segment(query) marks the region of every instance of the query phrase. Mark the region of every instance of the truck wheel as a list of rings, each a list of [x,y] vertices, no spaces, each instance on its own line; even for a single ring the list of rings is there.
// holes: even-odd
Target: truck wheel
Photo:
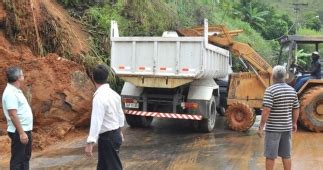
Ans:
[[[228,108],[225,115],[226,115],[229,128],[236,131],[246,131],[254,124],[256,117],[252,110],[248,105],[239,102],[237,103],[233,103],[232,105],[228,106]]]
[[[300,99],[301,106],[300,107],[300,114],[299,121],[307,128],[312,131],[319,132],[323,132],[323,86],[319,86],[311,88],[304,93]]]
[[[143,128],[148,127],[151,125],[153,118],[154,117],[148,117],[133,115],[126,115],[128,114],[125,115],[127,123],[132,127],[139,127]]]
[[[207,115],[209,115],[209,118],[205,119],[203,119],[200,121],[199,122],[199,127],[202,132],[206,132],[207,133],[212,132],[215,126],[216,116],[216,105],[214,97],[212,97],[210,101],[208,103],[208,108],[207,112],[208,111]]]

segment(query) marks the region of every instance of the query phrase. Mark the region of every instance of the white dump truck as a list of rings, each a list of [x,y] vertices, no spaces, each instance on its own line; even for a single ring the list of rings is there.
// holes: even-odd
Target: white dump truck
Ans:
[[[116,75],[125,81],[121,94],[124,111],[126,115],[126,120],[129,125],[133,127],[145,127],[150,126],[154,117],[174,119],[183,119],[192,120],[192,124],[196,128],[207,133],[214,129],[217,111],[221,111],[223,106],[220,101],[221,95],[226,92],[226,83],[223,83],[223,79],[227,79],[231,69],[231,60],[229,51],[208,43],[208,25],[207,20],[205,20],[204,29],[204,36],[198,37],[180,37],[174,32],[165,32],[162,37],[119,37],[118,27],[116,22],[112,20],[111,27],[111,65]],[[224,84],[223,90],[220,84]]]

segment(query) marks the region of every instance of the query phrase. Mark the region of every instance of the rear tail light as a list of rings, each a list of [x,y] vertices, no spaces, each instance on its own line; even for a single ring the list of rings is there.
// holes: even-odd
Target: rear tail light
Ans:
[[[182,71],[186,72],[190,70],[187,68],[182,68]]]
[[[184,102],[182,103],[181,104],[182,108],[185,109],[198,109],[199,105],[198,107],[198,103],[190,102]]]
[[[138,101],[136,99],[128,98],[123,98],[122,102],[125,103],[137,103]]]

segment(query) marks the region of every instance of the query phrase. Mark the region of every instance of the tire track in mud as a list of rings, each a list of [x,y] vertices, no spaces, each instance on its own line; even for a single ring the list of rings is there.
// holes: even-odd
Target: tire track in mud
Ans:
[[[186,144],[179,150],[178,155],[179,156],[176,156],[174,160],[172,160],[167,168],[169,170],[183,170],[196,169],[200,169],[197,164],[197,160],[199,156],[200,152],[200,149],[208,145],[209,141],[205,139],[207,138],[201,137],[199,137],[195,139],[190,143]]]
[[[185,153],[187,149],[192,142],[192,138],[197,136],[193,134],[188,135],[186,132],[180,134],[177,130],[173,130],[170,134],[171,128],[169,127],[159,128],[159,127],[155,129],[145,129],[147,130],[139,129],[131,129],[124,135],[128,137],[127,138],[133,140],[130,142],[126,142],[123,147],[121,153],[121,158],[125,164],[125,169],[155,169],[157,170],[162,169],[166,169],[173,160],[176,160],[177,156],[181,153]],[[138,134],[140,134],[140,139],[138,139]]]

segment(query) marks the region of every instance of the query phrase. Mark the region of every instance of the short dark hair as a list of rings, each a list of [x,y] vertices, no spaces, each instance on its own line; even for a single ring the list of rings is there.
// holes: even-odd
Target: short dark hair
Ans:
[[[21,75],[22,77],[22,69],[16,66],[12,66],[12,67],[7,68],[6,73],[8,83],[12,83],[17,81],[18,80]]]
[[[93,70],[93,76],[94,82],[98,84],[102,84],[107,83],[108,75],[109,73],[107,65],[103,64],[99,64],[101,65],[97,65]]]

